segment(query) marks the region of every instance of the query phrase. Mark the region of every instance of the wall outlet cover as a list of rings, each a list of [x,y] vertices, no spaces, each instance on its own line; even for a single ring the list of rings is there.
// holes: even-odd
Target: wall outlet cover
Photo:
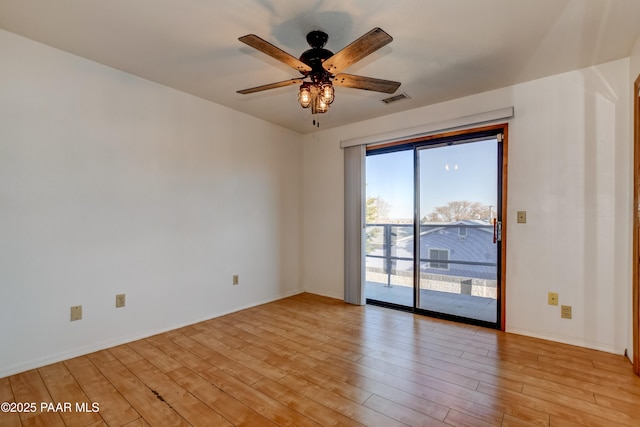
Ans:
[[[81,320],[82,318],[82,305],[77,305],[79,306],[71,306],[70,315],[70,320],[72,321]]]
[[[120,308],[124,307],[126,302],[126,298],[125,294],[117,294],[116,296],[116,300],[115,304],[116,308]]]

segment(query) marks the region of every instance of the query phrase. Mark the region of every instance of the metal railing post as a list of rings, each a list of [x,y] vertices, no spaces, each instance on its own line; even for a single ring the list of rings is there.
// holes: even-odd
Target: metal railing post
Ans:
[[[385,261],[387,273],[387,283],[386,287],[391,287],[391,273],[392,269],[391,246],[391,224],[384,224],[384,243]]]

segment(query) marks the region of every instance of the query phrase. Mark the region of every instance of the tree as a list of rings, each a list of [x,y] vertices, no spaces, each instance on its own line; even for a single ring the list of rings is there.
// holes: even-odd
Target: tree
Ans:
[[[368,197],[366,200],[366,224],[376,223],[387,217],[389,209],[389,203],[377,196],[378,197]],[[367,227],[366,236],[366,252],[369,253],[377,249],[379,245],[374,243],[379,237],[381,229],[380,227]]]
[[[491,206],[484,205],[478,202],[470,202],[465,200],[463,201],[452,201],[447,203],[447,205],[434,208],[432,212],[422,218],[422,222],[450,222],[464,220],[491,220],[492,208]]]
[[[370,197],[366,199],[366,223],[375,223],[381,220],[386,218],[389,212],[390,207],[388,202],[378,196],[374,197]]]

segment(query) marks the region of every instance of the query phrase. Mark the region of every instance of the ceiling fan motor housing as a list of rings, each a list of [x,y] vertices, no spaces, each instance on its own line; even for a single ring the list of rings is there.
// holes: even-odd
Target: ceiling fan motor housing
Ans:
[[[306,39],[309,45],[313,48],[323,48],[328,40],[328,35],[324,32],[319,30],[315,30],[307,33]]]
[[[302,53],[299,60],[308,65],[313,69],[309,72],[300,72],[305,75],[310,75],[312,79],[316,78],[321,79],[330,75],[322,66],[322,63],[327,59],[333,56],[333,52],[323,48],[328,39],[328,35],[322,31],[316,30],[307,34],[306,38],[308,43],[312,48]]]

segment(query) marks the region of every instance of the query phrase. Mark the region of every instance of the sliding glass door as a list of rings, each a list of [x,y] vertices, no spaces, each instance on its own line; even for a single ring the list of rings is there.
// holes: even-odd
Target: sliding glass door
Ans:
[[[414,307],[414,261],[412,244],[414,233],[414,154],[413,150],[402,150],[366,157],[367,180],[366,197],[366,235],[365,239],[366,261],[366,298],[401,307]]]
[[[433,139],[368,151],[366,165],[367,198],[366,227],[366,294],[368,302],[494,327],[500,327],[501,262],[502,160],[501,129]]]
[[[436,146],[425,146],[417,149],[419,190],[417,194],[420,226],[418,251],[420,262],[419,287],[417,307],[423,310],[492,323],[497,323],[497,294],[498,242],[494,230],[498,201],[498,141],[494,138]]]

